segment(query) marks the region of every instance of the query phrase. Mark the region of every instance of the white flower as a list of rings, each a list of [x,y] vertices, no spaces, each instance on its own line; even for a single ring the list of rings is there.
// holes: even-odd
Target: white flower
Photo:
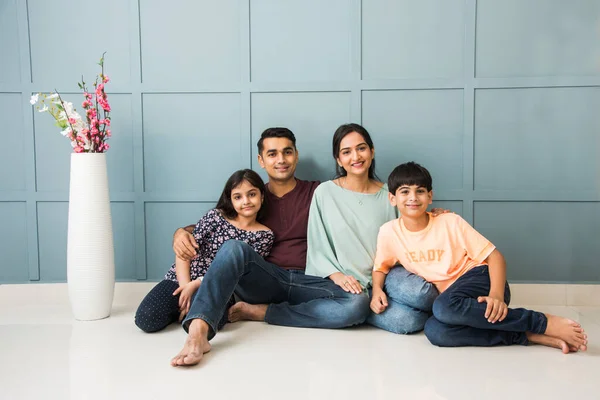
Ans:
[[[71,133],[71,129],[72,128],[68,127],[67,128],[62,131],[61,130],[61,135],[62,135],[66,137],[69,137],[67,136]]]
[[[38,112],[46,112],[48,109],[47,105],[44,104],[43,108],[39,109]]]
[[[57,93],[53,93],[53,94],[47,97],[47,100],[51,100],[56,99],[59,97]]]
[[[39,99],[39,94],[34,94],[36,95],[32,95],[30,99],[30,104],[33,105],[37,103]]]

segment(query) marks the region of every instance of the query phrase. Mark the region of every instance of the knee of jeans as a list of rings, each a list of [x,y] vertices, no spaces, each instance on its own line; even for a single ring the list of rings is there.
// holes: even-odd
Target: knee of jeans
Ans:
[[[429,318],[426,322],[424,328],[424,333],[430,343],[436,346],[442,347],[446,347],[447,345],[446,341],[447,337],[440,322],[434,318]]]
[[[454,317],[457,311],[455,303],[445,296],[439,296],[433,303],[432,311],[435,318],[440,321],[447,324],[453,324]]]
[[[401,321],[398,321],[398,323],[390,325],[388,330],[394,333],[399,334],[410,334],[422,331],[424,327],[426,317],[422,318],[420,315],[413,318],[405,318]]]
[[[337,317],[336,325],[340,327],[346,327],[364,323],[369,315],[370,311],[369,304],[370,306],[370,298],[364,293],[356,295],[351,295],[348,301],[344,303],[340,313],[338,313]]]

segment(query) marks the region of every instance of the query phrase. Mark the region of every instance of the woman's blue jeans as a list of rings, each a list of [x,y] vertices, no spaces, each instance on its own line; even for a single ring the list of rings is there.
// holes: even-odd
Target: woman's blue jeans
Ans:
[[[439,293],[435,286],[419,276],[409,272],[401,265],[397,265],[387,274],[384,285],[384,290],[388,299],[388,307],[380,314],[371,313],[367,319],[367,323],[382,329],[399,334],[405,334],[414,333],[423,330],[426,322],[431,315],[433,304]]]

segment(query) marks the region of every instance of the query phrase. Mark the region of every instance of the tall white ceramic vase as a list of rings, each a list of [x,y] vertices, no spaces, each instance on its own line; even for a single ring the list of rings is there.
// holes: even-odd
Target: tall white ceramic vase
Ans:
[[[115,276],[113,236],[106,162],[106,155],[102,153],[73,153],[71,157],[67,259],[67,276],[70,302],[75,319],[85,321],[101,319],[110,315],[113,300]]]

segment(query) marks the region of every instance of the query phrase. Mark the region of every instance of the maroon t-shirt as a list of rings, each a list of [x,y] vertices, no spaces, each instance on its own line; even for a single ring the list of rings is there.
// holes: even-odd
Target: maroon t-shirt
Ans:
[[[270,254],[264,259],[285,269],[305,270],[307,249],[307,234],[309,210],[314,191],[321,182],[315,181],[305,181],[296,179],[297,183],[293,190],[281,197],[277,197],[266,188],[266,212],[261,222],[272,230],[275,236],[274,242]]]

